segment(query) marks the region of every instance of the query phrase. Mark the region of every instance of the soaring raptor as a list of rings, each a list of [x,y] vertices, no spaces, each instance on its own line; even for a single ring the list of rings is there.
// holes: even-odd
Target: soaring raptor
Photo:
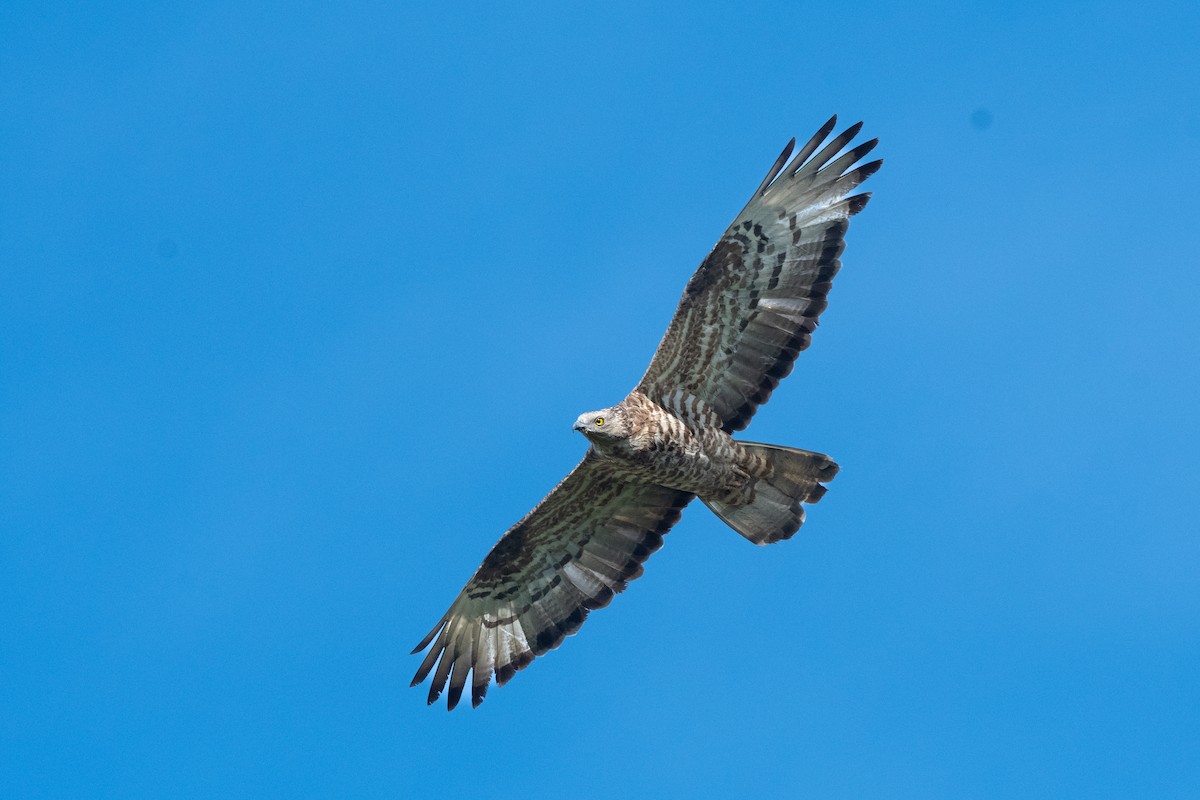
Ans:
[[[805,520],[802,504],[819,501],[839,467],[827,456],[809,451],[733,439],[791,369],[797,354],[808,346],[839,264],[850,217],[864,209],[870,194],[851,194],[883,163],[879,160],[856,166],[878,143],[873,139],[839,154],[861,129],[861,122],[825,143],[837,122],[834,116],[790,160],[796,140],[790,141],[750,200],[691,277],[665,335],[638,385],[619,404],[579,416],[573,426],[591,442],[582,462],[525,517],[501,537],[442,618],[413,651],[414,655],[433,643],[411,682],[414,687],[434,671],[428,701],[434,703],[449,680],[448,708],[456,707],[470,675],[472,704],[480,705],[494,674],[498,686],[576,631],[591,610],[602,607],[643,572],[643,562],[657,549],[686,506],[695,496],[751,543],[767,544],[791,537]]]

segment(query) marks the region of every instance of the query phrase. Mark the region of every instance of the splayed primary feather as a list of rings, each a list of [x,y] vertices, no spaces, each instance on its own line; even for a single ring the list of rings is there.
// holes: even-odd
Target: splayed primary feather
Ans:
[[[446,613],[413,652],[430,648],[413,678],[414,687],[431,675],[430,704],[448,687],[447,705],[454,709],[470,681],[472,706],[481,703],[493,676],[498,686],[579,628],[591,610],[603,607],[643,572],[643,563],[660,545],[686,505],[697,495],[737,532],[759,545],[790,537],[805,519],[802,504],[819,501],[838,466],[825,455],[796,449],[732,440],[730,433],[743,429],[809,343],[838,269],[849,219],[864,208],[870,195],[851,193],[881,166],[878,160],[854,168],[878,143],[871,139],[839,155],[861,129],[861,122],[828,141],[837,119],[832,118],[792,156],[795,140],[790,141],[747,204],[691,278],[664,337],[637,387],[624,401],[601,414],[581,416],[575,425],[593,444],[581,463],[538,505],[500,539]]]

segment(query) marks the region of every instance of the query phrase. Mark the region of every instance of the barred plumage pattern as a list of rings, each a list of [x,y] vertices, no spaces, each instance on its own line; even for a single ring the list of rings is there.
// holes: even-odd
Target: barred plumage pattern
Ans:
[[[790,369],[798,353],[807,348],[838,269],[849,218],[866,206],[869,194],[849,194],[882,166],[878,160],[845,172],[878,144],[876,138],[857,146],[832,163],[828,163],[862,128],[859,122],[836,137],[807,162],[836,124],[835,116],[787,163],[794,143],[790,143],[753,196],[688,283],[677,310],[648,369],[637,388],[650,397],[682,392],[703,401],[719,416],[726,431],[741,431]]]
[[[791,536],[804,520],[803,504],[817,501],[838,469],[827,456],[791,448],[734,441],[729,434],[745,427],[809,343],[840,262],[849,218],[863,209],[870,195],[851,193],[881,166],[880,160],[854,167],[876,144],[874,139],[838,155],[858,133],[861,122],[826,142],[837,120],[833,117],[789,160],[795,141],[790,142],[750,200],[693,275],[645,375],[630,396],[606,412],[615,415],[608,429],[583,430],[593,444],[581,462],[548,496],[499,540],[443,617],[412,652],[430,648],[413,679],[414,686],[433,674],[428,698],[432,704],[448,684],[447,705],[454,709],[470,679],[472,705],[481,703],[493,676],[498,686],[579,628],[590,611],[604,606],[642,572],[644,561],[658,548],[683,509],[696,495],[744,537],[762,545]]]

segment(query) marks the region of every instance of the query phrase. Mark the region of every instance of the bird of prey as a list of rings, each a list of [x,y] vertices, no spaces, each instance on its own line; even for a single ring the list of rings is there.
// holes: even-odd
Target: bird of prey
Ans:
[[[643,564],[695,496],[735,531],[758,545],[792,537],[805,519],[803,504],[819,501],[839,467],[828,456],[795,448],[736,440],[730,434],[743,429],[809,343],[840,264],[849,218],[864,209],[870,194],[852,192],[882,165],[878,160],[856,166],[877,144],[875,138],[839,154],[859,133],[861,122],[825,143],[837,122],[834,116],[791,159],[796,140],[790,141],[753,195],[690,279],[665,335],[638,385],[617,405],[580,415],[573,425],[591,444],[581,462],[526,516],[501,537],[442,618],[412,652],[431,646],[411,684],[416,686],[434,671],[427,702],[435,702],[448,682],[447,708],[455,708],[470,676],[472,706],[481,704],[493,675],[498,686],[579,629],[590,610],[604,606],[643,572]]]

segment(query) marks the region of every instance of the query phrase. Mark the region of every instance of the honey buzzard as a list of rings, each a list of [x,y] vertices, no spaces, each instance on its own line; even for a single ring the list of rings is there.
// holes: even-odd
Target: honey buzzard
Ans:
[[[658,548],[686,505],[696,496],[739,534],[759,545],[792,537],[804,520],[804,504],[819,501],[839,467],[827,456],[809,451],[733,439],[791,369],[797,354],[808,346],[840,262],[849,218],[863,209],[870,195],[851,193],[881,166],[881,160],[854,166],[877,145],[873,139],[838,155],[862,128],[859,122],[825,144],[837,121],[834,116],[790,159],[796,140],[788,144],[750,200],[688,282],[678,307],[644,377],[626,398],[614,406],[581,415],[573,426],[591,442],[582,462],[525,517],[501,537],[442,618],[412,652],[431,646],[412,682],[414,687],[434,671],[428,699],[432,705],[449,681],[448,708],[455,708],[470,676],[472,705],[481,704],[493,675],[498,686],[577,630],[591,610],[602,607],[643,572],[643,562]]]

